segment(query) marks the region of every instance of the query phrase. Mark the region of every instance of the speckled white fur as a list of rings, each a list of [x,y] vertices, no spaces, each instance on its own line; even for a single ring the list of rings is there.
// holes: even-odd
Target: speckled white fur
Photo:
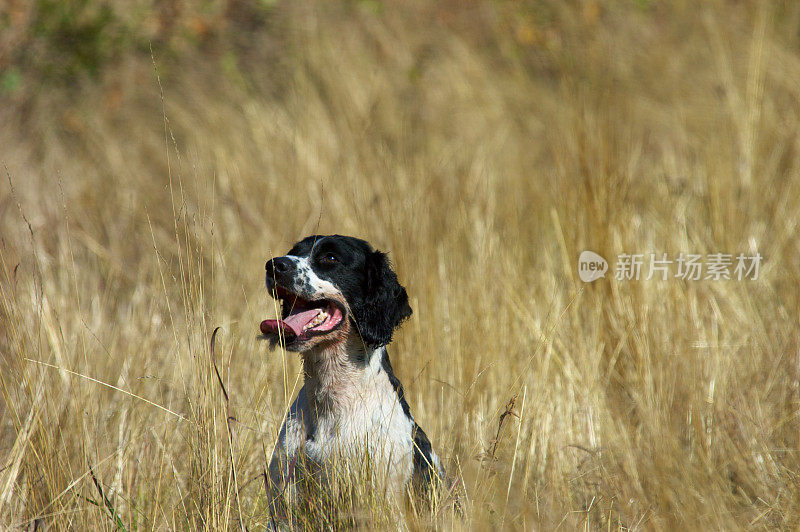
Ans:
[[[340,291],[334,284],[317,276],[311,267],[308,257],[299,257],[288,255],[285,257],[291,259],[296,263],[297,273],[296,282],[299,295],[303,297],[311,299],[322,298],[330,298],[344,301]]]

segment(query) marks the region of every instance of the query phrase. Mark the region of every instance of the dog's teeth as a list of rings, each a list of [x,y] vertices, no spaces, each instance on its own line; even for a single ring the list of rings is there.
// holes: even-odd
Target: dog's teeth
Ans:
[[[329,316],[326,311],[320,311],[315,318],[303,327],[304,331],[311,328],[315,327],[320,324],[324,322]]]

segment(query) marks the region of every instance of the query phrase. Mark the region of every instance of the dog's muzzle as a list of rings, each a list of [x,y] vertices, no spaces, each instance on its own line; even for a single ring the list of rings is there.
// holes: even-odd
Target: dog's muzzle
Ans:
[[[345,319],[344,307],[339,302],[307,295],[305,291],[299,289],[297,263],[290,257],[276,257],[266,263],[266,283],[269,294],[281,301],[281,313],[279,319],[268,319],[261,322],[260,329],[263,335],[286,335],[289,339],[300,340],[328,334],[339,328]]]

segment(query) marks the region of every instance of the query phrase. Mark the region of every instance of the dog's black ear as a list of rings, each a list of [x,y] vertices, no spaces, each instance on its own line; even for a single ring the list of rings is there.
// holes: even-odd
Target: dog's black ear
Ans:
[[[377,251],[367,253],[365,264],[365,271],[363,291],[363,298],[359,301],[352,308],[358,329],[364,341],[368,346],[375,347],[386,345],[391,341],[394,330],[404,320],[412,314],[406,291],[399,283],[396,275],[392,269],[385,254]]]

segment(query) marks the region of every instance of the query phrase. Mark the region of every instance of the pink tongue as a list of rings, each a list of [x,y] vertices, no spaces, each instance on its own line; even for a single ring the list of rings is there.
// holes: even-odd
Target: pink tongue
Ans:
[[[320,309],[317,308],[289,315],[286,319],[281,320],[292,329],[296,336],[299,336],[303,331],[303,327],[310,322],[320,313]]]
[[[262,332],[277,332],[278,328],[285,329],[288,327],[293,332],[295,336],[300,336],[303,331],[303,327],[310,322],[319,314],[320,310],[317,308],[292,314],[283,320],[265,320],[261,325]],[[264,330],[266,327],[267,331]]]

